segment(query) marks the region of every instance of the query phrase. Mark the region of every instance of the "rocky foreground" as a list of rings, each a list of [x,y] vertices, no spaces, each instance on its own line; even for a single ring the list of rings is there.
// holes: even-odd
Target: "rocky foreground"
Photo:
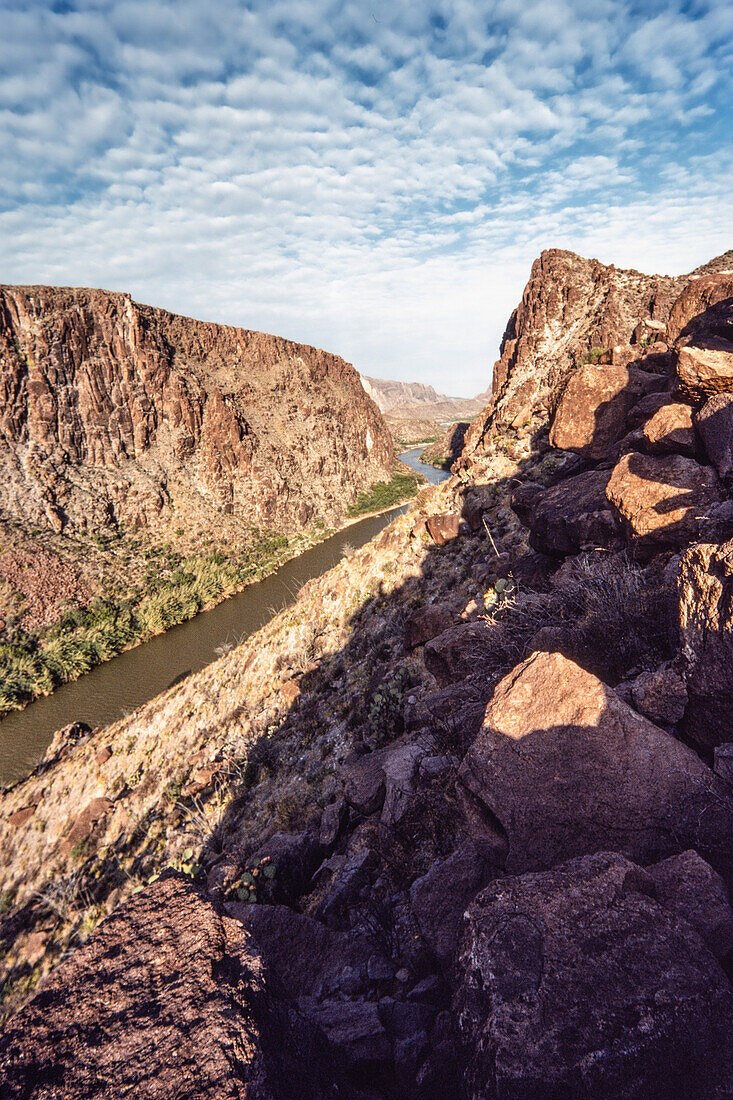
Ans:
[[[472,426],[452,479],[419,495],[418,506],[301,593],[297,602],[241,647],[107,730],[62,730],[38,771],[1,797],[0,846],[6,1022],[0,1041],[0,1065],[7,1097],[162,1097],[549,1098],[725,1098],[733,1096],[733,525],[733,276],[727,256],[685,281],[655,279],[548,252],[537,264],[502,351],[494,403]]]

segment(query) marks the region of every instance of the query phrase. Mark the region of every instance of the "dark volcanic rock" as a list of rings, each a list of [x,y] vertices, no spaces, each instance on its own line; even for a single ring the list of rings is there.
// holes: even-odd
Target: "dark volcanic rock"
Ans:
[[[458,536],[460,527],[460,516],[456,513],[446,514],[432,515],[427,518],[426,523],[427,531],[437,546],[443,546],[448,542],[453,540]]]
[[[708,457],[715,467],[720,477],[729,483],[733,477],[733,393],[721,393],[709,398],[703,406],[695,414],[694,421]]]
[[[427,643],[424,650],[424,660],[428,671],[432,673],[440,687],[445,687],[482,671],[484,654],[493,654],[494,648],[490,640],[490,631],[484,622],[460,624],[447,630]]]
[[[690,700],[684,719],[684,730],[697,742],[709,748],[733,740],[733,540],[719,545],[707,543],[690,547],[681,558],[678,578],[680,602],[680,623],[682,650],[687,688]]]
[[[649,456],[633,452],[622,457],[614,469],[607,485],[606,494],[617,513],[634,548],[649,554],[668,548],[680,548],[699,536],[702,521],[709,510],[721,497],[721,488],[714,470],[681,455]]]
[[[657,375],[647,375],[642,371],[630,369],[625,365],[600,365],[590,364],[580,368],[572,374],[557,408],[549,438],[551,445],[564,450],[571,450],[591,460],[599,460],[608,456],[614,446],[626,432],[628,411],[641,397],[665,384]],[[634,357],[634,350],[629,348],[630,355]]]
[[[647,869],[656,887],[656,899],[663,905],[684,919],[694,928],[716,958],[725,960],[733,948],[733,913],[728,902],[725,884],[712,868],[693,851],[687,851],[663,861]]]
[[[635,708],[642,714],[653,722],[664,725],[673,725],[681,720],[689,699],[683,678],[674,669],[663,668],[645,672],[637,677],[631,687],[631,694]]]
[[[696,343],[701,336],[714,336],[733,341],[733,274],[730,270],[707,274],[700,278],[690,279],[671,309],[668,326],[668,338],[671,343],[677,341]]]
[[[563,556],[576,553],[585,547],[620,545],[618,527],[606,495],[610,474],[607,470],[591,470],[568,479],[534,497],[529,510],[530,543],[535,550],[548,555]]]
[[[468,840],[449,857],[436,863],[426,874],[414,882],[410,891],[411,907],[423,937],[442,965],[449,965],[458,948],[462,918],[465,908],[476,895],[498,873],[494,862],[496,849],[485,840]]]
[[[643,425],[642,436],[646,449],[653,454],[677,453],[693,457],[696,453],[696,438],[692,420],[692,409],[687,405],[675,402],[663,406]]]
[[[455,620],[455,609],[453,605],[442,603],[422,608],[414,612],[409,616],[405,625],[405,644],[408,649],[412,649],[428,641],[450,627]]]
[[[682,743],[635,712],[598,679],[558,653],[539,652],[521,663],[497,686],[478,737],[461,765],[459,779],[489,810],[505,829],[510,845],[505,867],[511,872],[549,868],[566,858],[611,848],[645,863],[692,847],[728,876],[733,869],[733,799],[723,783]]]
[[[705,340],[705,345],[701,347],[691,345],[680,348],[677,359],[677,378],[680,391],[693,400],[703,400],[710,395],[733,390],[733,343],[712,337]]]
[[[189,882],[172,877],[149,888],[111,916],[82,948],[59,965],[26,1008],[7,1025],[0,1041],[0,1064],[7,1100],[53,1097],[57,1100],[114,1100],[123,1095],[148,1098],[280,1100],[339,1096],[339,1072],[321,1035],[277,993],[239,922],[218,915]]]
[[[531,1097],[540,1100],[607,1100],[611,1097],[629,1100],[669,1097],[708,1100],[729,1096],[733,1055],[733,995],[721,967],[690,925],[649,896],[646,873],[617,853],[604,853],[568,862],[554,871],[496,881],[482,892],[468,911],[461,958],[463,977],[453,1003],[462,1038],[464,1095],[472,1100]]]

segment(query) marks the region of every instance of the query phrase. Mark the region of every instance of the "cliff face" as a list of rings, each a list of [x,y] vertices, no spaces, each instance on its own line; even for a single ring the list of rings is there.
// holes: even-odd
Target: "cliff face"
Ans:
[[[379,412],[364,392],[355,369],[334,355],[261,333],[193,320],[135,303],[128,295],[84,288],[0,287],[0,508],[11,517],[56,532],[111,531],[119,527],[156,525],[175,509],[177,523],[186,522],[188,512],[228,513],[268,527],[293,528],[316,516],[333,521],[358,491],[391,474],[392,444]]]
[[[467,432],[464,450],[465,456],[481,450],[491,425],[510,425],[518,418],[529,418],[534,413],[547,416],[553,392],[578,362],[595,347],[605,347],[627,342],[641,316],[665,323],[672,303],[683,285],[683,280],[662,276],[646,276],[638,272],[618,269],[564,250],[545,250],[534,263],[520,303],[511,315],[502,340],[499,357],[494,366],[491,402],[476,418]]]
[[[629,344],[640,321],[652,321],[637,338],[650,341],[663,332],[674,301],[691,278],[728,268],[733,263],[733,252],[726,253],[688,275],[676,277],[648,275],[603,264],[568,251],[553,249],[544,251],[534,263],[522,299],[510,317],[494,368],[491,401],[473,422],[466,436],[464,456],[484,450],[491,427],[523,426],[534,416],[546,422],[565,378],[595,349]]]

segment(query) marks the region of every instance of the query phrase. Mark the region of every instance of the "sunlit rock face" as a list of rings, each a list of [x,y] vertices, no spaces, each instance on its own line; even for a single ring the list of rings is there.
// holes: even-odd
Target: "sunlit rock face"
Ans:
[[[110,530],[120,526],[151,526],[174,509],[180,522],[204,511],[234,514],[263,525],[289,529],[315,516],[336,519],[359,490],[391,474],[392,443],[378,410],[364,392],[355,370],[343,360],[323,351],[257,332],[193,320],[135,303],[128,295],[98,290],[8,286],[0,288],[0,507],[12,517],[54,531]]]
[[[701,289],[690,292],[671,320],[670,336],[673,340],[695,312],[707,292],[710,276],[733,267],[733,252],[726,253],[688,275],[673,277],[626,270],[563,250],[549,248],[535,260],[521,301],[510,317],[493,371],[492,400],[476,418],[466,434],[463,456],[466,462],[490,448],[495,426],[523,430],[533,421],[542,425],[553,414],[565,384],[577,366],[605,348],[601,362],[623,369],[643,357],[645,369],[667,372],[666,331],[672,308],[682,291],[694,281]]]

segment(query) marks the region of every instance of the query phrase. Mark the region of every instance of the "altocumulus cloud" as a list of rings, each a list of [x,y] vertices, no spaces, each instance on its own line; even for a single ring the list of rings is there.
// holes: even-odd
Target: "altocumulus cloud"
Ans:
[[[727,247],[733,182],[730,106],[733,89],[733,0],[692,0],[688,3],[564,0],[437,0],[398,5],[381,0],[211,0],[63,0],[14,4],[0,2],[4,44],[0,75],[0,232],[3,281],[106,286],[184,313],[272,331],[337,351],[369,374],[430,381],[450,392],[471,393],[486,387],[503,325],[522,288],[531,259],[545,246],[565,247],[644,270],[685,271]]]

